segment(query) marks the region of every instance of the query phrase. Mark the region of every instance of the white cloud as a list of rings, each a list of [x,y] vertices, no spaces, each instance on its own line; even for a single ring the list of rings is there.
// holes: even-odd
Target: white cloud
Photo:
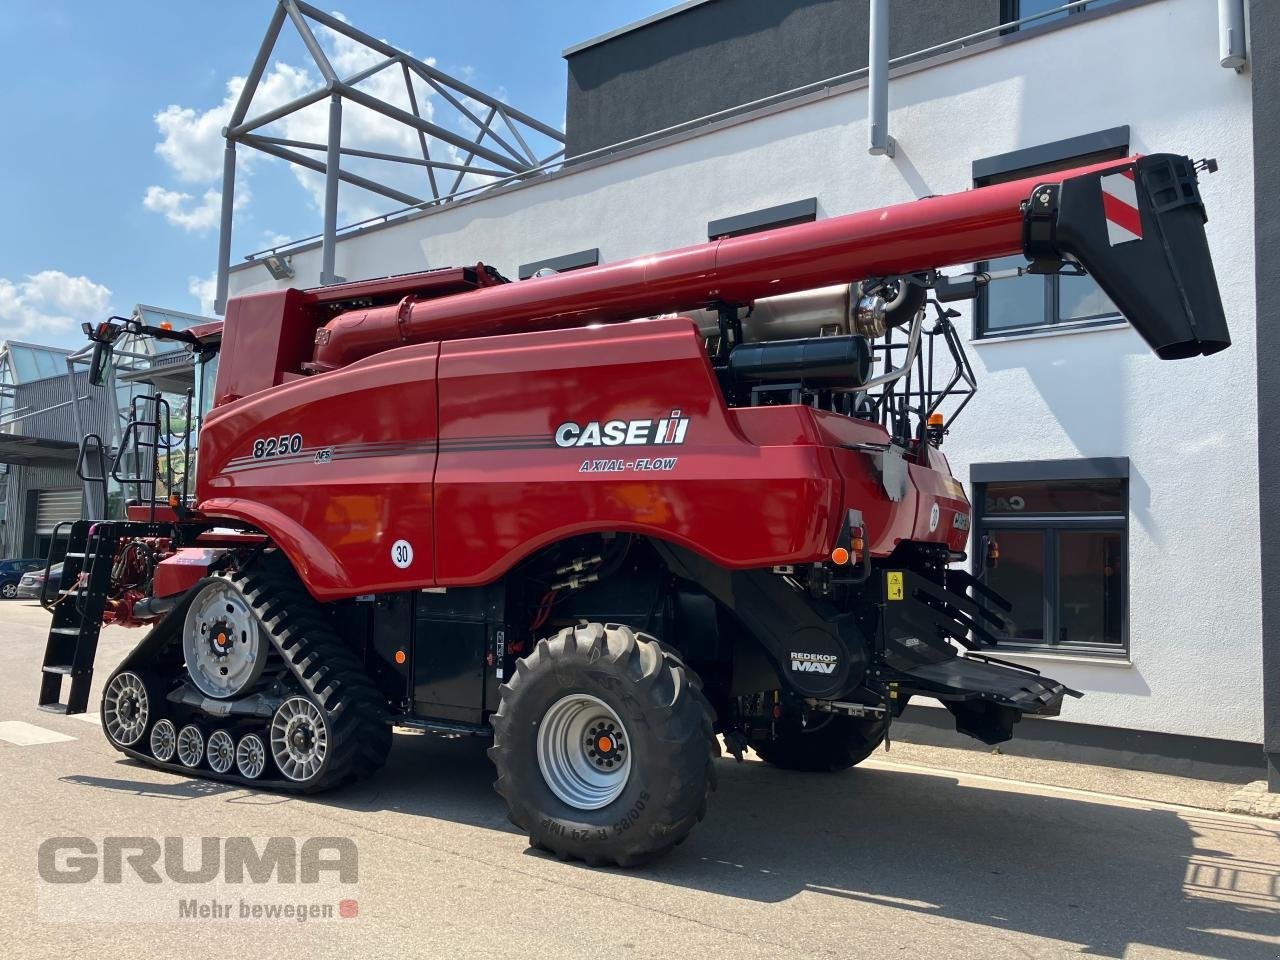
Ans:
[[[207,189],[199,201],[188,193],[171,190],[154,184],[148,188],[142,203],[146,209],[163,214],[170,223],[188,231],[199,232],[210,230],[219,224],[221,209],[221,192],[213,188]],[[234,200],[236,209],[241,209],[249,200],[247,185],[239,185]]]
[[[0,339],[40,339],[71,331],[81,322],[102,320],[110,310],[111,290],[83,276],[73,277],[57,270],[44,270],[16,282],[0,277]]]
[[[186,230],[203,231],[217,226],[224,143],[221,130],[228,125],[246,78],[232,77],[221,102],[206,110],[170,104],[153,117],[162,137],[154,149],[181,183],[206,187],[198,200],[191,192],[155,185],[149,188],[143,202],[146,209],[163,214],[169,222]],[[418,133],[411,127],[350,101],[343,101],[343,146],[413,157],[421,155]],[[264,73],[248,113],[252,118],[321,87],[320,74],[309,61],[303,67],[275,60]],[[431,194],[424,167],[344,156],[343,167],[427,200]],[[325,143],[328,133],[328,99],[324,99],[254,132],[295,141]],[[384,59],[382,55],[341,34],[316,24],[316,35],[339,76],[350,76]],[[402,71],[393,65],[355,85],[361,90],[406,111],[412,110]],[[381,214],[395,207],[396,202],[344,184],[340,191],[339,203],[342,220],[349,222]],[[237,208],[250,177],[265,165],[279,162],[243,146],[237,152]],[[324,177],[310,170],[291,164],[290,170],[318,211],[324,208]],[[434,119],[436,92],[414,76],[414,93],[423,119]],[[461,161],[461,151],[445,142],[427,138],[432,158],[456,163]],[[442,191],[452,184],[454,174],[441,170],[437,175]],[[319,151],[298,150],[305,155],[320,159]]]
[[[214,316],[214,303],[216,295],[217,276],[215,272],[206,277],[190,276],[188,280],[188,292],[200,302],[200,313],[210,317]]]

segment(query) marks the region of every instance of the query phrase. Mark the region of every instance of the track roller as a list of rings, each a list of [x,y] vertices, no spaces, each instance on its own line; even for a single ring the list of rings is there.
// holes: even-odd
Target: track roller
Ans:
[[[199,766],[203,757],[204,747],[204,738],[198,727],[193,724],[188,724],[178,732],[177,741],[177,752],[180,763],[189,768],[195,768]]]

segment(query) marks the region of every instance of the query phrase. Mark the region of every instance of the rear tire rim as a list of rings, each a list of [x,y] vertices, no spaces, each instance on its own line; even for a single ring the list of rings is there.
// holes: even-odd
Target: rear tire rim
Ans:
[[[242,594],[229,581],[217,580],[207,584],[197,595],[185,617],[183,631],[183,651],[189,675],[200,691],[213,698],[227,698],[237,696],[253,685],[261,675],[265,664],[267,649],[257,617]]]
[[[319,708],[308,699],[298,696],[283,701],[273,717],[270,735],[272,756],[283,775],[297,783],[314,779],[323,767],[328,748],[327,725]]]
[[[545,783],[557,798],[577,810],[595,810],[607,806],[619,797],[627,785],[631,769],[631,741],[625,727],[616,712],[602,700],[587,694],[571,694],[560,699],[546,711],[539,726],[537,746],[538,763]]]
[[[9,599],[15,598],[17,594],[17,585],[12,583],[5,583],[0,590],[4,598]]]
[[[151,733],[150,744],[153,755],[156,759],[162,762],[168,762],[172,760],[176,751],[176,741],[177,735],[175,727],[170,719],[162,719],[156,723]]]
[[[210,767],[215,773],[224,774],[230,771],[234,765],[236,750],[235,743],[231,735],[224,730],[217,730],[210,736],[207,746],[207,759]]]
[[[256,779],[264,772],[266,761],[266,749],[262,739],[257,734],[248,734],[242,737],[236,750],[235,760],[239,772],[248,779]]]
[[[198,728],[189,724],[179,731],[176,744],[179,761],[185,766],[192,768],[199,766],[203,755],[204,747],[204,741],[203,736]]]
[[[112,678],[103,697],[103,715],[108,735],[117,743],[124,746],[130,746],[141,740],[149,719],[149,698],[141,678],[133,672],[123,672]]]

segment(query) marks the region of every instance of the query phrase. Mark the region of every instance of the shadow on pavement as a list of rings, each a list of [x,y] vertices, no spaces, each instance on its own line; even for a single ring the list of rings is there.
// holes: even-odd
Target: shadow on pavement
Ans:
[[[1086,953],[1119,958],[1133,943],[1212,956],[1274,960],[1278,948],[1261,940],[1280,934],[1280,857],[1246,861],[1219,847],[1244,844],[1275,853],[1276,832],[1246,821],[1022,792],[1017,787],[967,786],[946,775],[869,767],[832,775],[799,774],[725,759],[718,762],[719,786],[706,819],[674,853],[637,873],[646,880],[757,902],[780,902],[808,892],[1081,945]],[[371,781],[301,801],[352,811],[386,810],[514,833],[491,786],[493,774],[482,740],[399,735],[387,767]],[[193,780],[168,786],[88,777],[68,777],[67,781],[155,796],[199,796],[243,790]]]

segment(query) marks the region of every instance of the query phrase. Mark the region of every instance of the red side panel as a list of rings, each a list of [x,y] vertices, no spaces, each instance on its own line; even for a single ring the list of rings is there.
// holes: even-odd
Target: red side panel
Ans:
[[[882,556],[909,537],[964,546],[952,516],[968,507],[941,457],[931,453],[929,465],[894,463],[908,474],[900,499],[889,498],[875,460],[888,439],[882,427],[797,405],[727,410],[697,329],[688,319],[666,319],[616,326],[532,333],[396,348],[329,373],[303,378],[215,409],[202,430],[198,490],[202,512],[255,524],[285,550],[314,594],[322,600],[409,588],[490,583],[545,544],[578,534],[603,531],[633,532],[683,545],[730,569],[819,561],[831,551],[849,508],[861,509],[874,552]]]
[[[215,392],[215,404],[220,405],[252,394],[283,382],[286,373],[300,369],[302,363],[309,359],[314,346],[314,332],[318,322],[310,319],[305,308],[306,296],[302,291],[288,289],[235,297],[229,302],[225,319],[220,361]]]
[[[226,550],[200,547],[201,548],[183,548],[162,560],[155,568],[152,594],[157,597],[168,597],[186,592],[208,573],[210,567]]]
[[[440,456],[436,482],[438,581],[441,585],[478,583],[494,579],[538,546],[576,533],[613,530],[647,534],[691,547],[727,567],[748,567],[800,561],[825,552],[839,513],[841,485],[826,450],[798,443],[805,428],[793,417],[775,445],[758,446],[746,438],[724,404],[693,322],[679,318],[603,328],[516,335],[442,344],[440,362]],[[627,424],[635,443],[608,444],[624,433],[608,424]],[[559,446],[556,434],[565,423],[576,427],[562,436],[586,445]],[[687,426],[671,428],[672,419],[687,421]]]
[[[298,380],[215,409],[202,428],[198,461],[200,509],[208,514],[245,520],[263,529],[285,550],[314,594],[321,599],[433,585],[434,579],[432,481],[436,457],[436,373],[438,344],[402,348],[334,373]],[[393,560],[396,541],[408,546]]]

